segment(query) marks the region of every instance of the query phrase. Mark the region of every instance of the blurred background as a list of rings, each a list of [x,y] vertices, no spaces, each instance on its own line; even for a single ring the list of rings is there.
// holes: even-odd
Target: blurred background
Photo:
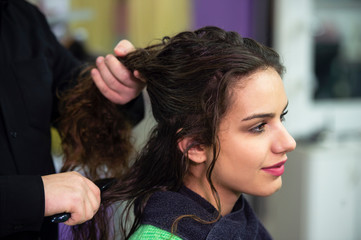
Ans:
[[[222,28],[239,32],[243,37],[250,37],[276,49],[280,54],[287,69],[284,81],[289,99],[289,113],[285,124],[298,143],[296,151],[290,153],[283,179],[283,189],[268,198],[249,197],[259,217],[275,239],[310,240],[352,240],[361,239],[361,0],[175,0],[32,0],[46,15],[53,30],[60,41],[82,60],[93,60],[96,56],[111,53],[119,40],[128,39],[137,47],[143,47],[166,35],[172,35],[180,31],[194,29],[208,25],[215,25]],[[148,105],[146,118],[134,131],[134,140],[137,147],[141,147],[154,123]],[[54,131],[54,154],[59,153],[58,140]]]

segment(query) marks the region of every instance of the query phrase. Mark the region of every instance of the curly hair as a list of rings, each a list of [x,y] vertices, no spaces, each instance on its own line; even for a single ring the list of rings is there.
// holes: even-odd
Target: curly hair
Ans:
[[[87,177],[94,180],[99,178],[110,177],[119,177],[129,168],[129,158],[133,148],[131,141],[131,125],[122,106],[114,104],[104,97],[97,88],[91,78],[90,73],[91,66],[82,72],[74,88],[72,88],[60,95],[60,107],[61,117],[58,122],[58,128],[61,138],[64,157],[64,163],[61,171],[66,171],[75,170],[78,168],[82,169]]]
[[[171,38],[164,37],[161,43],[137,50],[120,59],[129,70],[138,70],[147,83],[147,90],[151,103],[153,115],[157,123],[151,134],[147,143],[130,168],[109,191],[105,192],[102,198],[102,211],[91,221],[82,226],[75,227],[77,239],[107,239],[109,232],[107,225],[107,218],[102,215],[111,204],[118,201],[126,201],[126,209],[123,213],[121,228],[126,239],[133,234],[141,222],[143,211],[150,196],[156,191],[178,191],[183,184],[183,180],[188,170],[190,161],[187,156],[187,151],[181,153],[176,144],[184,138],[192,139],[187,149],[200,145],[210,147],[213,151],[213,159],[207,171],[207,177],[220,211],[219,198],[211,180],[212,171],[219,152],[219,143],[217,135],[220,122],[231,104],[234,86],[247,76],[260,69],[273,68],[282,76],[284,69],[279,60],[279,56],[275,51],[248,38],[243,38],[236,32],[228,32],[216,27],[206,27],[193,31],[184,31]],[[126,219],[134,209],[135,219],[130,229],[126,229]]]

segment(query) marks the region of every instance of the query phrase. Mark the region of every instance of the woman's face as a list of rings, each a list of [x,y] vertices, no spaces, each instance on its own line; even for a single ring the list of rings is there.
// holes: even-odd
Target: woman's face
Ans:
[[[284,166],[287,160],[286,153],[295,149],[296,145],[295,140],[289,135],[282,122],[285,114],[288,101],[285,92],[282,81],[278,73],[272,67],[265,70],[260,70],[249,76],[242,79],[242,85],[235,86],[232,91],[231,105],[224,117],[221,121],[218,135],[220,143],[220,151],[212,175],[213,182],[217,190],[221,197],[237,197],[242,193],[260,196],[267,196],[272,194],[280,188],[282,184],[281,176],[284,171]]]

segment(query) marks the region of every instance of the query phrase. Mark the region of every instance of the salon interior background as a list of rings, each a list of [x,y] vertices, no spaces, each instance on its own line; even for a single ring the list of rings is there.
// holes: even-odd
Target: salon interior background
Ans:
[[[214,25],[237,32],[246,37],[251,37],[275,48],[281,55],[287,69],[284,80],[289,99],[289,113],[285,124],[298,142],[297,150],[290,154],[283,180],[283,188],[273,196],[266,198],[252,198],[252,202],[258,214],[275,239],[323,240],[342,239],[346,240],[361,239],[361,166],[360,162],[361,149],[361,0],[221,0],[104,0],[31,0],[42,9],[59,39],[81,57],[91,58],[100,54],[111,53],[116,43],[123,38],[129,39],[136,47],[145,47],[152,39],[207,25]],[[135,144],[140,148],[154,122],[147,106],[147,117],[134,131]],[[58,159],[59,147],[58,140],[54,131],[54,157]]]

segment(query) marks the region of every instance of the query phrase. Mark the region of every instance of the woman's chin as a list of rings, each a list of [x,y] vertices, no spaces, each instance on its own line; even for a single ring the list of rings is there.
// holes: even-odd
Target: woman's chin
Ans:
[[[256,192],[252,194],[249,195],[252,195],[262,197],[266,197],[270,196],[275,193],[279,190],[281,189],[282,185],[282,179],[283,178],[279,177],[269,185],[267,187],[263,187]]]

